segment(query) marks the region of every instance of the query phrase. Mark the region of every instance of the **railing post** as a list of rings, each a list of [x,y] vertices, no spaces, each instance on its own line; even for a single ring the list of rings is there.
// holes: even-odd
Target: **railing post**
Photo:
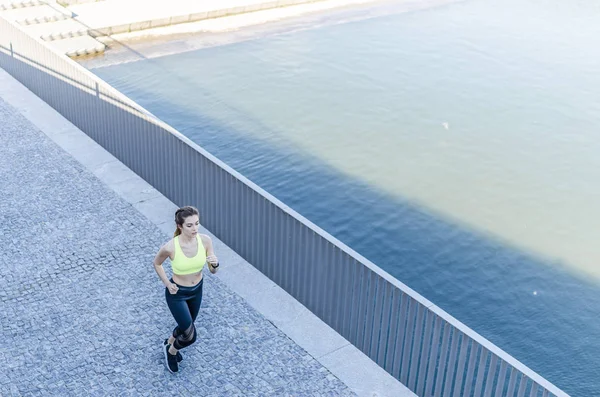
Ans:
[[[13,46],[11,41],[10,43],[10,47],[11,57],[14,57]]]

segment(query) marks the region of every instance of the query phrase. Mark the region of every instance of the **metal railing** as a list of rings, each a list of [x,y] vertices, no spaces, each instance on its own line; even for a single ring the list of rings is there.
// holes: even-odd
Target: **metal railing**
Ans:
[[[189,204],[199,207],[204,225],[215,235],[419,396],[528,396],[533,397],[568,395],[426,299],[306,219],[126,97],[75,62],[49,48],[43,41],[28,36],[18,25],[0,18],[0,66],[172,201],[180,205]]]

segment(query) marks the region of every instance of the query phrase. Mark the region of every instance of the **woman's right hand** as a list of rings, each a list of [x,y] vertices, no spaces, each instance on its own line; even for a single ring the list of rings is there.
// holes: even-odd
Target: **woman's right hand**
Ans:
[[[177,285],[173,283],[169,283],[167,286],[168,291],[169,289],[170,294],[176,294],[178,291],[178,287]]]

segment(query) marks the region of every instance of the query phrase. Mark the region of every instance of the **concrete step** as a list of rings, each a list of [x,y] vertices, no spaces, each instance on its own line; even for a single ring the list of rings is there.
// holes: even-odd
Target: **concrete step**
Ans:
[[[15,9],[42,5],[48,2],[55,2],[54,0],[50,1],[38,0],[0,0],[0,11]]]
[[[96,40],[90,36],[85,36],[75,37],[66,39],[50,41],[48,44],[56,49],[70,57],[74,57],[86,55],[96,54],[104,52],[106,45]]]
[[[59,6],[52,7],[51,5],[42,5],[27,7],[13,9],[2,12],[2,16],[7,19],[11,20],[23,25],[27,25],[57,21],[67,19],[72,17],[71,12],[66,9]]]
[[[105,0],[60,0],[60,3],[64,5],[69,6],[77,4],[83,4],[96,2],[103,1]]]
[[[316,2],[321,0],[166,0],[160,1],[138,0],[106,0],[98,2],[69,6],[69,8],[76,16],[75,18],[90,28],[90,35],[98,37],[141,30],[209,19],[299,4]]]
[[[69,38],[81,36],[88,34],[88,28],[77,21],[73,19],[65,19],[65,20],[54,22],[38,24],[34,24],[25,26],[25,30],[32,36],[39,37],[47,41],[59,40]]]

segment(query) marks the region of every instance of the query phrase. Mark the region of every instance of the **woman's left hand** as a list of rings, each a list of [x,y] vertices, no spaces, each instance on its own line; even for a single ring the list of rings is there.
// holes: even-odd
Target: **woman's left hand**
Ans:
[[[207,264],[208,262],[210,272],[214,274],[215,273],[217,272],[217,269],[219,265],[218,263],[218,259],[216,255],[210,255],[208,256],[207,257]]]

